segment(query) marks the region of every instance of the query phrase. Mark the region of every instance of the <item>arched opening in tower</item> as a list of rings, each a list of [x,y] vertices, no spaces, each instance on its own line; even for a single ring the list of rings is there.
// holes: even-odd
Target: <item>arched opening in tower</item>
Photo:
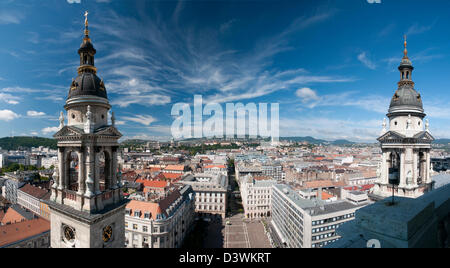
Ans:
[[[72,191],[78,191],[78,186],[79,188],[78,182],[80,165],[78,155],[76,152],[72,151],[71,150],[68,154],[67,163],[68,161],[67,175],[68,179],[68,183],[67,188]]]
[[[399,153],[394,151],[391,154],[389,166],[389,183],[392,184],[399,184],[400,178],[400,157]]]
[[[426,162],[425,154],[423,152],[419,152],[418,156],[418,160],[419,160],[417,164],[418,173],[417,184],[420,185],[424,181]]]
[[[100,191],[104,191],[110,188],[111,170],[111,158],[108,153],[109,152],[103,151],[102,150],[99,154],[99,183]]]

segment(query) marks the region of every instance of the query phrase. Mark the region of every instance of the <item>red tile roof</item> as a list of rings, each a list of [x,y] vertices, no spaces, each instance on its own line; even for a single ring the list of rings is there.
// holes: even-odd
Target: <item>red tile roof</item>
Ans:
[[[321,199],[323,200],[327,200],[333,198],[334,196],[326,192],[322,192],[322,194]]]
[[[131,211],[131,216],[134,216],[134,212],[137,211],[141,211],[140,218],[144,219],[144,213],[150,213],[150,217],[154,220],[156,220],[157,215],[162,213],[162,211],[158,203],[140,201],[134,200],[132,200],[127,204],[126,209],[132,210]]]
[[[363,185],[361,186],[362,190],[366,191],[369,190],[374,187],[374,184],[371,184],[367,185]]]
[[[27,220],[25,217],[12,208],[10,207],[4,214],[1,220],[0,225],[12,224],[20,222]]]
[[[139,179],[135,181],[138,183],[142,183],[144,187],[159,188],[164,188],[168,186],[168,182],[166,181],[159,181],[151,180]]]
[[[183,176],[181,175],[183,174],[177,173],[162,173],[161,172],[162,176],[164,176],[165,179],[170,179],[172,180],[177,179]]]
[[[258,181],[267,180],[272,180],[273,178],[269,176],[266,176],[262,175],[260,176],[256,176],[252,177],[255,178],[253,179]]]
[[[167,217],[166,209],[170,207],[171,204],[181,196],[180,192],[178,190],[174,190],[166,197],[158,202],[151,202],[132,200],[127,204],[126,209],[131,210],[131,216],[134,217],[134,212],[137,210],[141,211],[140,218],[144,219],[144,213],[151,213],[151,218],[155,220],[157,219],[157,215],[162,214]]]
[[[219,168],[224,169],[226,168],[225,165],[207,165],[209,166],[205,166],[204,169]]]
[[[15,242],[17,242],[42,233],[50,231],[50,222],[41,218],[33,219],[18,223],[2,226],[0,226],[0,247],[6,246]]]
[[[344,188],[345,190],[350,191],[367,191],[374,187],[374,184],[370,184],[366,185],[354,186]]]
[[[180,171],[184,171],[184,165],[169,165],[164,169],[167,170],[173,170]]]
[[[41,199],[48,194],[49,191],[42,189],[38,187],[33,186],[30,184],[25,184],[24,186],[19,189],[19,190],[32,196],[38,199]]]

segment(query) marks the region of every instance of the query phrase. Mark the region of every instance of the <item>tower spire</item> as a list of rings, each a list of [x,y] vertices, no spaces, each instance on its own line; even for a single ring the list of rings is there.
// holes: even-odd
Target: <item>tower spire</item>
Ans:
[[[401,78],[399,83],[399,87],[405,85],[409,85],[413,87],[414,87],[414,83],[412,80],[412,73],[414,69],[414,68],[411,61],[408,56],[407,43],[407,37],[408,36],[404,35],[404,55],[398,68],[399,69]]]
[[[85,27],[84,32],[84,36],[83,41],[78,52],[80,55],[80,66],[78,69],[78,73],[80,74],[83,72],[91,72],[95,74],[97,71],[95,67],[94,61],[94,57],[96,53],[96,51],[89,36],[90,31],[89,30],[89,25],[88,18],[89,12],[85,11],[84,15],[85,19],[84,25]]]
[[[84,15],[85,19],[85,28],[84,32],[85,38],[84,36],[84,41],[90,41],[89,34],[89,29],[88,25],[89,27],[88,18],[89,12],[87,11],[86,10]]]
[[[408,36],[404,35],[404,58],[408,58],[407,53],[408,53],[407,48],[407,37]]]

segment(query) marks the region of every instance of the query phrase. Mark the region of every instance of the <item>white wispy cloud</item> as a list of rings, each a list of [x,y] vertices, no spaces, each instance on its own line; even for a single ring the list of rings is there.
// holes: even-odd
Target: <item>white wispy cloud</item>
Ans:
[[[390,102],[390,98],[385,96],[373,95],[362,95],[357,91],[346,91],[341,93],[320,95],[315,90],[308,88],[304,88],[297,91],[297,95],[301,100],[302,104],[311,109],[318,107],[340,107],[344,106],[351,107],[355,107],[369,111],[379,113],[386,113],[387,106]]]
[[[157,105],[163,105],[167,104],[171,102],[171,98],[168,96],[154,94],[154,95],[150,94],[148,95],[134,95],[122,96],[119,98],[114,99],[111,103],[112,105],[116,105],[123,108],[127,107],[132,104],[139,104],[148,106]]]
[[[0,91],[0,101],[6,102],[6,103],[10,104],[15,105],[19,104],[20,97],[14,96],[10,94],[6,93],[1,93]]]
[[[367,52],[363,52],[359,54],[357,58],[362,63],[368,68],[372,70],[374,70],[376,69],[376,65],[373,61],[369,59],[366,53]]]
[[[440,59],[446,57],[446,55],[438,51],[438,48],[432,47],[430,47],[423,50],[417,52],[413,51],[409,51],[408,56],[411,60],[413,64],[414,65],[418,63],[424,63],[428,62],[432,60]],[[379,61],[382,63],[386,64],[387,69],[392,72],[394,72],[398,71],[397,67],[400,63],[402,58],[401,54],[394,56],[385,58]]]
[[[8,122],[20,117],[19,115],[14,112],[10,110],[0,110],[0,120]]]
[[[31,88],[16,86],[5,87],[0,89],[0,101],[2,100],[10,104],[18,104],[22,98],[17,96],[11,94],[16,94],[22,96],[25,94],[30,95],[37,100],[51,100],[60,103],[63,101],[63,96],[66,96],[67,92],[67,87],[56,86],[54,85],[46,84],[42,87],[46,87],[44,89],[36,88]]]
[[[131,121],[139,123],[143,125],[149,126],[152,123],[156,121],[157,121],[153,116],[147,115],[136,115],[132,117],[128,116],[122,116],[121,118],[124,120]]]
[[[1,10],[0,13],[0,24],[18,24],[23,20],[24,16],[23,14],[15,11]]]
[[[301,98],[302,102],[305,103],[312,101],[317,101],[320,99],[316,92],[316,91],[313,90],[309,88],[302,88],[296,91],[296,95]]]
[[[224,33],[228,31],[232,26],[234,24],[237,22],[237,19],[232,19],[228,21],[222,24],[221,24],[219,29],[220,33]]]
[[[153,133],[156,133],[162,136],[171,136],[171,126],[167,125],[156,125],[146,128]]]
[[[134,103],[147,106],[170,103],[174,96],[198,94],[210,95],[204,101],[211,102],[219,102],[243,100],[267,95],[279,90],[283,90],[312,83],[350,82],[353,78],[310,74],[306,72],[298,72],[298,69],[280,71],[270,68],[274,55],[292,49],[288,44],[289,35],[326,21],[337,12],[326,10],[307,17],[297,18],[280,33],[266,39],[257,41],[254,48],[244,52],[225,48],[217,34],[228,29],[236,20],[227,20],[216,30],[195,28],[189,25],[177,25],[177,19],[161,21],[156,19],[158,16],[141,15],[140,19],[120,16],[111,11],[106,16],[98,16],[102,20],[97,24],[108,37],[109,41],[99,45],[115,48],[96,62],[102,66],[108,92],[114,93],[112,104],[126,107]],[[181,16],[183,7],[181,3],[174,11],[174,18]]]
[[[4,92],[15,93],[52,93],[52,90],[46,89],[39,89],[16,86],[12,86],[14,87],[6,87],[1,89],[0,91]]]
[[[429,25],[425,25],[417,23],[415,23],[410,27],[408,29],[406,33],[407,37],[408,36],[425,33],[426,32],[430,30],[434,27],[438,20],[438,18],[437,18]]]
[[[41,117],[47,115],[43,112],[33,111],[27,111],[27,115],[31,117]]]
[[[59,131],[59,127],[47,127],[43,129],[42,130],[41,132],[45,135],[52,133],[57,133],[55,132]]]

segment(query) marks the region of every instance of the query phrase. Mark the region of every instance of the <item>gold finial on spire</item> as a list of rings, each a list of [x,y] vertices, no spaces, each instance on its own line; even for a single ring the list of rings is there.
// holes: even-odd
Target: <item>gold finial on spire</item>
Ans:
[[[405,47],[404,52],[404,57],[407,58],[407,37],[408,36],[404,35],[404,49]]]
[[[84,15],[85,17],[85,26],[88,27],[88,18],[89,12],[87,11],[86,10]]]
[[[85,17],[85,28],[84,32],[85,38],[84,36],[84,41],[90,41],[89,35],[88,22],[88,18],[89,12],[87,11],[86,10],[84,15]]]

